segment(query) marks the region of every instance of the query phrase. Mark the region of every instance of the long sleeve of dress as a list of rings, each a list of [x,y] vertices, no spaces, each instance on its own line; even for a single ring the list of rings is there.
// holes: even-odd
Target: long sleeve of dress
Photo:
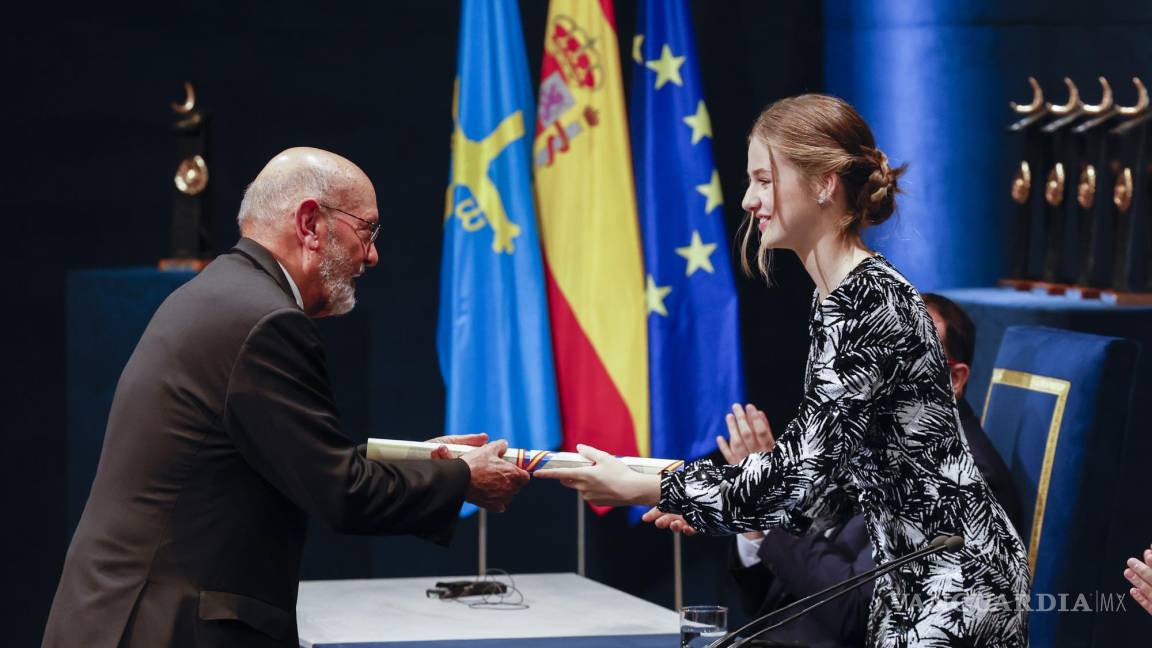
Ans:
[[[844,518],[853,508],[854,493],[845,474],[845,464],[869,434],[876,405],[887,392],[899,369],[900,349],[906,329],[893,309],[880,309],[861,317],[839,317],[834,309],[824,314],[818,306],[814,312],[812,349],[809,356],[805,395],[798,414],[789,424],[772,452],[751,455],[737,465],[719,466],[705,460],[688,465],[684,471],[662,476],[660,510],[683,514],[691,525],[707,533],[731,534],[745,531],[778,528],[800,534],[818,517]]]

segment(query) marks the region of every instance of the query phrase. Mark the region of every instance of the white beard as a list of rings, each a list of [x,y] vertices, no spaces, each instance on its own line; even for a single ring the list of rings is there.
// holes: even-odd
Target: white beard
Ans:
[[[319,269],[322,284],[327,295],[329,315],[342,315],[351,311],[356,304],[355,289],[353,278],[363,272],[363,264],[358,266],[351,256],[339,245],[333,232],[329,231]]]

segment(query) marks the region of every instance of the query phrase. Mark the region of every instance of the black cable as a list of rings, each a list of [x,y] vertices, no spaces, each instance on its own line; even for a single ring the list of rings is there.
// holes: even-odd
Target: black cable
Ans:
[[[524,602],[525,598],[523,593],[516,585],[513,576],[502,569],[490,568],[485,574],[476,580],[474,584],[489,583],[487,582],[497,583],[503,586],[503,591],[494,592],[490,590],[472,594],[465,593],[451,597],[444,597],[440,600],[451,601],[470,606],[468,607],[475,609],[508,610],[520,610],[529,609],[529,605]],[[496,576],[501,576],[508,579],[507,585],[500,581]],[[480,600],[466,600],[476,598],[480,596]]]

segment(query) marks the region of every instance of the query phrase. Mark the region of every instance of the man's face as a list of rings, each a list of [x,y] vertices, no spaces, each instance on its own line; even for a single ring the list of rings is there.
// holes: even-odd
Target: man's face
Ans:
[[[930,315],[942,345],[945,344],[946,336],[946,324],[937,309],[929,305],[927,309]],[[945,345],[945,354],[947,354]]]
[[[962,398],[970,372],[970,367],[966,364],[957,362],[948,356],[946,344],[946,323],[938,311],[933,306],[928,306],[927,309],[932,319],[945,353],[948,364],[952,389],[957,400]]]
[[[351,193],[343,202],[353,206],[347,207],[333,205],[334,209],[324,209],[327,213],[326,227],[327,233],[321,253],[319,272],[323,297],[326,304],[325,312],[329,315],[341,315],[350,312],[356,304],[355,279],[364,273],[368,267],[376,266],[378,256],[370,230],[379,218],[374,193],[370,186],[356,194]]]

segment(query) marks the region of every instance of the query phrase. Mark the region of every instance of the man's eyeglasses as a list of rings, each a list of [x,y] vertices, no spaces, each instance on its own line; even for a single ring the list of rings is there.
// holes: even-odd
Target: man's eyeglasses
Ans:
[[[382,224],[379,220],[372,222],[338,208],[321,203],[317,203],[323,208],[333,210],[341,213],[363,223],[367,226],[367,231],[369,235],[368,241],[365,245],[366,251],[373,244],[380,232]]]

